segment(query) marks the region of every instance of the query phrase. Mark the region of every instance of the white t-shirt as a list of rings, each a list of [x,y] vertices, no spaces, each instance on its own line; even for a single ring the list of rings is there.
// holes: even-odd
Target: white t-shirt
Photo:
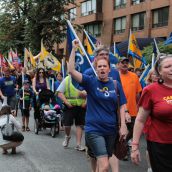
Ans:
[[[14,124],[15,127],[18,131],[21,127],[21,123],[20,125],[19,121],[16,120],[13,115],[10,114],[9,119],[9,123]],[[6,124],[7,120],[7,115],[3,115],[1,116],[0,117],[0,127],[4,126]],[[3,140],[3,137],[0,129],[0,145],[3,145],[9,143],[10,141]]]

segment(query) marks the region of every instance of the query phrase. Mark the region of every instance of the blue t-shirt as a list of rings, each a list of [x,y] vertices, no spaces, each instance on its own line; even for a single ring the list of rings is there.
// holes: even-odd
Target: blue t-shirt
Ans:
[[[6,78],[8,77],[2,77],[0,80],[0,88],[2,92],[3,95],[8,97],[13,96],[15,96],[16,93],[15,88],[16,80],[14,76],[9,76],[11,77]]]
[[[109,78],[114,79],[112,80],[116,80],[121,84],[120,76],[119,73],[115,68],[111,67],[110,69]],[[94,72],[92,68],[87,69],[84,73],[85,74],[91,76],[95,76]]]
[[[118,109],[117,100],[117,95],[115,90],[115,86],[113,80],[110,79],[108,82],[103,82],[98,80],[97,77],[91,76],[90,76],[83,74],[82,77],[83,75],[82,85],[87,92],[87,107],[85,123],[85,132],[100,133],[98,134],[106,135],[115,134],[117,121],[117,107]],[[118,81],[117,82],[118,93],[120,96],[119,100],[120,106],[126,104],[126,100],[122,87]]]

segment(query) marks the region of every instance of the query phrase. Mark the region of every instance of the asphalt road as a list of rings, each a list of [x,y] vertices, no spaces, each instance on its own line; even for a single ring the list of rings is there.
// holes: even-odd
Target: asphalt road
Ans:
[[[86,156],[84,152],[79,152],[74,149],[75,145],[75,130],[73,126],[72,133],[72,137],[68,148],[66,149],[63,148],[62,144],[64,137],[64,132],[62,131],[54,138],[51,137],[48,129],[39,132],[39,135],[34,134],[33,115],[31,115],[30,120],[30,126],[31,132],[24,132],[25,139],[22,145],[17,148],[17,154],[15,155],[10,154],[4,155],[0,155],[0,172],[91,172],[89,161]],[[139,166],[136,166],[131,163],[131,161],[120,161],[120,172],[146,172],[145,149],[145,142],[143,137],[142,139],[141,145],[142,155],[142,161]],[[19,112],[17,119],[21,121],[21,116]],[[84,145],[84,140],[83,143]]]

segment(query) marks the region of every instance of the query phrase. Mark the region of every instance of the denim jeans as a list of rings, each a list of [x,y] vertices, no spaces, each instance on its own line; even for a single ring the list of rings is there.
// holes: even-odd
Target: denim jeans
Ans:
[[[113,152],[114,145],[116,136],[116,134],[110,135],[103,135],[96,133],[85,133],[86,146],[88,147],[88,155],[92,157],[92,158],[96,158],[106,156],[111,157]]]

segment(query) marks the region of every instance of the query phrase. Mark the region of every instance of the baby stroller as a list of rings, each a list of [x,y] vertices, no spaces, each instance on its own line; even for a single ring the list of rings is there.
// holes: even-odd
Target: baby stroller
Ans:
[[[50,116],[47,118],[44,113],[44,109],[41,108],[41,105],[45,103],[47,104],[52,102],[53,104],[54,97],[54,93],[50,90],[46,89],[48,90],[42,90],[39,94],[36,102],[37,104],[37,111],[34,115],[35,120],[34,124],[34,128],[35,134],[38,134],[40,130],[48,128],[50,128],[50,132],[52,137],[55,137],[57,133],[58,135],[59,133],[60,128],[59,123],[61,111],[59,108],[54,109],[53,111],[54,111],[52,115],[48,115]]]

